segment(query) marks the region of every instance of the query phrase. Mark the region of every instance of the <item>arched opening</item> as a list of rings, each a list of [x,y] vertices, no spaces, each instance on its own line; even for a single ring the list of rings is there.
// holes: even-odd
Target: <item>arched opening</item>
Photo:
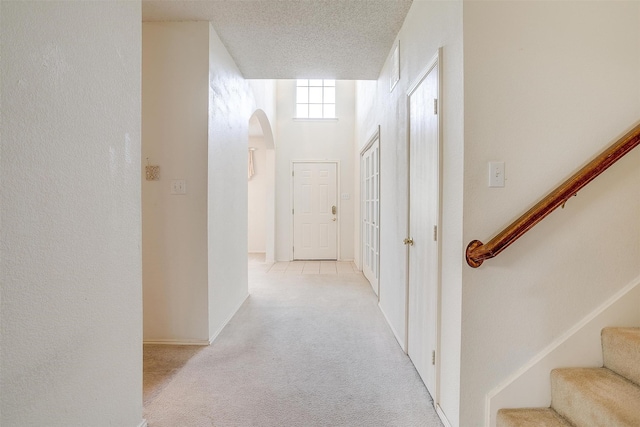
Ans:
[[[274,262],[275,258],[275,144],[269,119],[263,110],[259,109],[254,112],[249,121],[249,146],[250,170],[248,180],[248,253],[264,253],[265,262]]]

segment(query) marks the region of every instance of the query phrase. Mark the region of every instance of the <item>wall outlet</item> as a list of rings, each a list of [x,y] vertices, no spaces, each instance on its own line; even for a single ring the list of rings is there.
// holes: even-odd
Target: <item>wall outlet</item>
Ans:
[[[172,180],[171,183],[171,194],[174,195],[183,195],[187,193],[186,186],[186,180]]]

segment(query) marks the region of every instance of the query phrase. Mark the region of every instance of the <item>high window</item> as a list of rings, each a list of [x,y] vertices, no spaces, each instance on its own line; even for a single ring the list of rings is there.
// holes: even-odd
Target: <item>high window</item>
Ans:
[[[298,79],[296,91],[296,117],[300,118],[319,119],[336,118],[335,111],[335,88],[335,80],[309,79]]]

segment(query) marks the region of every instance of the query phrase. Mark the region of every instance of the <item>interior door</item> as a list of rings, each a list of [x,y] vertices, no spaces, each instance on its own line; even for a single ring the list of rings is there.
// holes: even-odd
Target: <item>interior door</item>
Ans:
[[[337,164],[332,162],[295,162],[293,168],[293,259],[300,260],[337,260]]]
[[[439,255],[437,239],[437,230],[439,211],[439,167],[438,104],[438,70],[437,60],[409,95],[409,137],[410,143],[409,178],[409,237],[407,241],[409,258],[407,346],[408,354],[432,396],[436,398],[436,360],[438,340]]]
[[[362,205],[361,212],[362,222],[361,237],[362,259],[362,267],[363,273],[370,283],[376,295],[379,295],[379,231],[380,227],[379,214],[379,184],[380,180],[379,163],[379,137],[376,135],[372,142],[362,154],[361,159],[361,183]]]

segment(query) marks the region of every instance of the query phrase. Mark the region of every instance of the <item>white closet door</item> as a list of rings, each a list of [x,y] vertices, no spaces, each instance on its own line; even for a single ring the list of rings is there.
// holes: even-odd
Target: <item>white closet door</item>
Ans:
[[[439,146],[437,109],[438,87],[438,69],[437,65],[430,69],[424,78],[411,93],[409,99],[410,176],[409,205],[409,250],[409,272],[407,342],[408,354],[433,398],[436,399],[436,367],[438,319],[439,275],[437,232],[439,209]]]

